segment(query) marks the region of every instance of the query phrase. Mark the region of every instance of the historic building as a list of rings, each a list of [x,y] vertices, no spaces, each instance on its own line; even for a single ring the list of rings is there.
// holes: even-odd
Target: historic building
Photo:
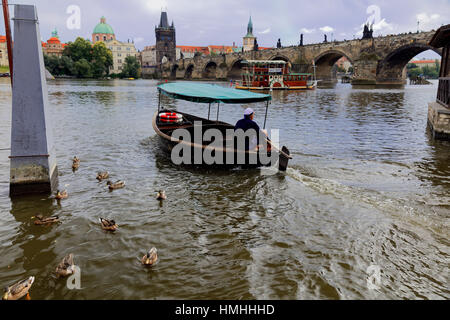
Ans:
[[[61,57],[65,48],[67,44],[61,42],[59,38],[57,30],[55,29],[52,33],[52,38],[48,39],[46,43],[42,43],[43,49],[43,53],[46,54],[44,55]]]
[[[439,66],[441,62],[440,59],[434,60],[428,60],[424,59],[422,60],[414,60],[409,62],[409,63],[414,64],[418,67],[423,69],[425,67],[429,67],[433,68],[436,66],[436,62]]]
[[[0,36],[0,66],[9,66],[8,57],[7,43],[6,36]]]
[[[161,12],[160,24],[155,28],[156,44],[156,63],[158,64],[166,62],[176,62],[176,33],[173,21],[169,26],[167,12]]]
[[[105,42],[106,47],[112,51],[113,59],[113,66],[110,70],[110,73],[115,74],[122,72],[126,57],[131,56],[136,57],[140,57],[138,53],[133,42],[121,42],[117,40],[112,40]]]
[[[253,51],[254,49],[255,42],[256,38],[253,34],[253,25],[251,17],[250,17],[247,29],[247,33],[245,37],[243,39],[243,48],[244,52],[249,51]]]
[[[111,50],[113,57],[113,65],[110,69],[110,73],[115,74],[122,72],[126,57],[133,56],[139,58],[139,54],[137,51],[133,42],[129,40],[126,42],[122,42],[117,40],[113,29],[110,25],[106,23],[106,18],[102,17],[99,24],[95,27],[92,36],[92,41],[94,44],[98,42],[104,42],[107,48]]]
[[[92,35],[92,43],[96,43],[100,41],[106,42],[107,41],[116,40],[115,34],[112,27],[108,24],[106,22],[106,18],[102,17],[99,24],[95,27],[93,32]]]

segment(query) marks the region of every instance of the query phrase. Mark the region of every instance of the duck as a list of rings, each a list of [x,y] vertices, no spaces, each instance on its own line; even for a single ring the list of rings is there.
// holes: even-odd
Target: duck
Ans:
[[[107,220],[103,218],[100,218],[100,222],[103,230],[108,231],[114,232],[115,231],[118,229],[118,226],[114,220]]]
[[[152,266],[156,263],[158,259],[157,250],[154,246],[146,255],[144,255],[141,261],[143,265],[148,266]]]
[[[73,259],[73,254],[68,254],[68,255],[64,257],[64,258],[56,268],[55,273],[60,277],[66,277],[75,273],[75,267]]]
[[[109,173],[107,172],[98,172],[97,175],[96,179],[100,181],[101,183],[101,181],[109,178]]]
[[[108,181],[107,184],[108,185],[110,190],[120,189],[125,187],[125,182],[123,181],[118,181],[115,183],[110,182],[112,181]]]
[[[61,191],[57,190],[57,193],[55,197],[58,200],[60,200],[68,198],[68,194],[67,191],[59,192]]]
[[[19,282],[9,287],[5,288],[5,292],[2,298],[4,300],[18,300],[25,296],[26,295],[28,299],[29,297],[29,291],[31,287],[35,280],[35,277],[32,276],[27,279]]]
[[[39,214],[39,215],[36,216],[36,220],[34,222],[35,225],[48,225],[59,222],[59,216],[45,217],[44,216]]]
[[[75,170],[77,170],[79,168],[80,164],[80,159],[75,156],[73,159],[72,169]]]
[[[157,200],[162,201],[162,200],[166,200],[167,198],[167,197],[164,190],[160,190],[157,194]]]

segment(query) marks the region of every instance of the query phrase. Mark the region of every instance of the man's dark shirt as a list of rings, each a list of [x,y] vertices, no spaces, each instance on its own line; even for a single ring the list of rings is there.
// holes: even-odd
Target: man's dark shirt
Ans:
[[[245,132],[250,129],[254,129],[256,131],[254,131],[257,137],[257,143],[259,146],[259,136],[260,128],[257,124],[257,123],[252,120],[248,117],[246,116],[245,118],[238,121],[235,127],[235,131],[241,129]],[[246,143],[246,150],[249,150],[249,144],[247,140]]]

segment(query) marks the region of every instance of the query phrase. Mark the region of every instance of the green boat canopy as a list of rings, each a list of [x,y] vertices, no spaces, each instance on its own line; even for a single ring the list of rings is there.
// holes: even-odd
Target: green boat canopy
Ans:
[[[232,104],[251,103],[269,101],[272,99],[271,95],[255,93],[248,91],[244,91],[210,84],[206,84],[185,82],[178,82],[176,83],[166,83],[158,86],[158,90],[162,93],[173,98],[200,103],[221,103]]]

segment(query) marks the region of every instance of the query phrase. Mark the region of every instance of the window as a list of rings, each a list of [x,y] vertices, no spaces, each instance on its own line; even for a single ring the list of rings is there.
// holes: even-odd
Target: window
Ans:
[[[96,41],[99,41],[100,38],[98,37],[100,36],[96,36]]]
[[[103,40],[106,41],[107,39],[107,37],[105,36],[103,36]]]

